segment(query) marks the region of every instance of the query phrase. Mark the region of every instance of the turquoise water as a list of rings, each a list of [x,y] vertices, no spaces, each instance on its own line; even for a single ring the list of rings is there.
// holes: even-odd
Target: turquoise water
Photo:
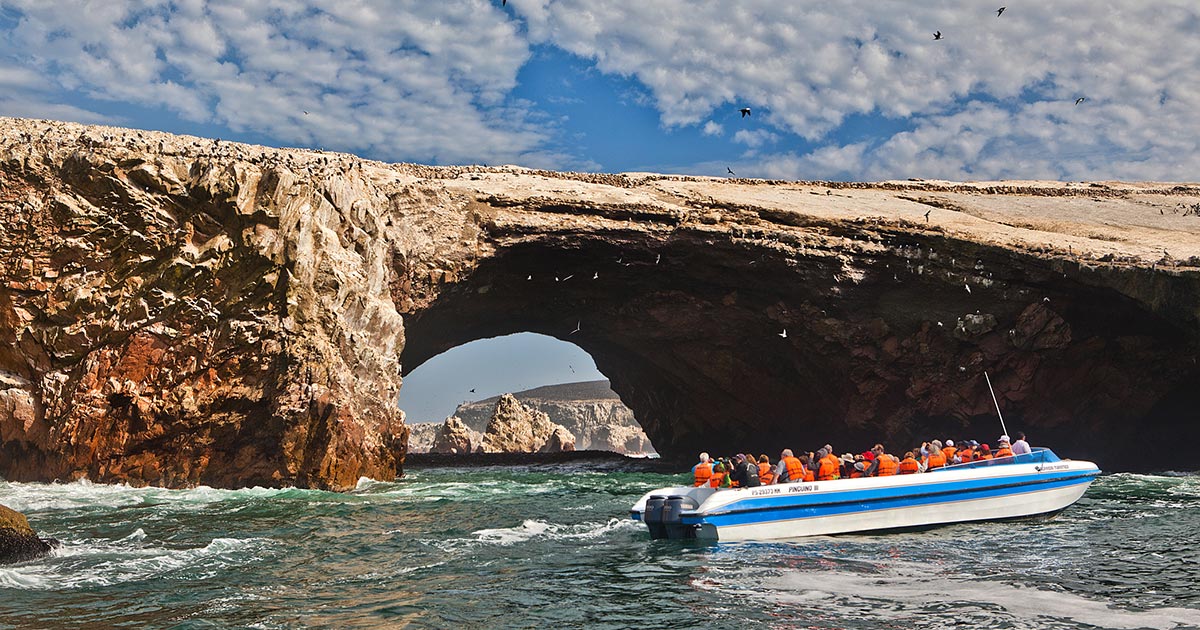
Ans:
[[[391,483],[364,482],[350,494],[303,490],[170,490],[101,485],[0,483],[0,502],[25,513],[41,535],[59,538],[64,546],[48,559],[0,568],[0,628],[548,628],[935,628],[1200,628],[1200,476],[1107,475],[1098,480],[1079,503],[1052,520],[956,525],[919,533],[811,538],[782,543],[701,544],[694,541],[650,541],[643,527],[627,519],[628,508],[641,494],[679,479],[622,465],[428,469]]]

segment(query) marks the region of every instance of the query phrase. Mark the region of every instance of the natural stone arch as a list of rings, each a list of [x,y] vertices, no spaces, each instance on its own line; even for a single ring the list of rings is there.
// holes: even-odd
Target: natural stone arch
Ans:
[[[157,133],[4,118],[0,134],[0,251],[0,475],[12,480],[85,478],[167,485],[294,485],[346,489],[365,477],[387,478],[402,470],[407,432],[395,403],[404,371],[457,342],[523,329],[571,340],[592,355],[665,457],[691,458],[696,450],[764,450],[830,443],[848,450],[882,439],[894,447],[931,434],[989,439],[996,427],[982,373],[989,369],[1011,425],[1111,468],[1146,469],[1145,446],[1199,438],[1200,234],[1190,218],[1175,211],[1200,197],[1197,187],[1149,184],[776,182],[648,175],[590,175],[501,168],[385,165],[344,155],[264,148]]]

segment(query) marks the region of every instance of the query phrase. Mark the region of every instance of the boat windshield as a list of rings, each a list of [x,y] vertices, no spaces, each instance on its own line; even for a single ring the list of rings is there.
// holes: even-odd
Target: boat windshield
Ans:
[[[957,470],[1000,465],[1037,463],[1041,464],[1062,461],[1053,451],[1045,447],[1031,447],[1031,453],[952,465],[936,469],[929,472],[936,472],[940,470]]]

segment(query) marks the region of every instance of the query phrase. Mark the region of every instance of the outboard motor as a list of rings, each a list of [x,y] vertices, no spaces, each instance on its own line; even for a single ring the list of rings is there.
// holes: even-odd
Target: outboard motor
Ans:
[[[653,495],[648,498],[643,515],[643,519],[649,530],[652,539],[659,539],[667,537],[667,531],[666,527],[663,523],[663,514],[666,497],[659,495]]]
[[[694,509],[696,505],[693,499],[683,496],[675,495],[666,498],[662,511],[662,525],[665,529],[667,538],[674,539],[688,539],[695,538],[695,528],[683,524],[681,520],[681,514],[684,509]]]

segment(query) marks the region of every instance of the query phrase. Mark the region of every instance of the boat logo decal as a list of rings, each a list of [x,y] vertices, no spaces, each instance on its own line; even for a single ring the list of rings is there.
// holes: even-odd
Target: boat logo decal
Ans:
[[[1043,465],[1034,469],[1042,472],[1064,470],[1068,469],[1070,467],[1069,464],[1061,463],[1063,464],[1053,464]]]
[[[810,492],[816,490],[816,484],[805,484],[799,485],[800,484],[790,486],[788,492],[793,493]]]

